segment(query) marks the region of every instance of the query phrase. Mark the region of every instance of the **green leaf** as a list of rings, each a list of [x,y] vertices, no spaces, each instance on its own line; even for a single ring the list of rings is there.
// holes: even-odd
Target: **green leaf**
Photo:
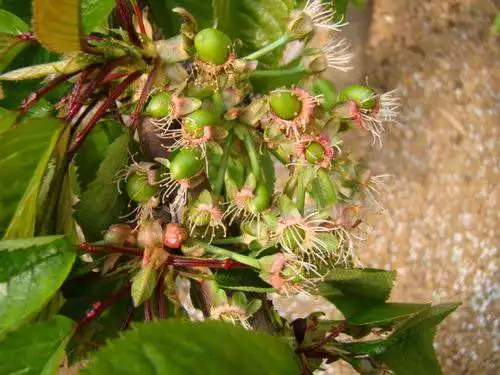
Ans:
[[[24,327],[14,332],[7,334],[3,339],[0,348],[0,373],[6,375],[15,375],[19,374],[28,375],[47,375],[56,373],[60,365],[64,352],[64,348],[70,336],[74,323],[72,320],[61,316],[57,316],[51,320],[46,322]]]
[[[155,268],[150,264],[142,267],[137,274],[133,277],[132,281],[131,292],[133,302],[136,307],[143,303],[152,296],[158,280],[158,274]]]
[[[214,276],[216,282],[220,288],[250,292],[257,292],[261,293],[274,291],[274,289],[269,287],[269,285],[260,278],[258,273],[251,269],[235,269],[231,270],[220,270],[215,273]]]
[[[62,127],[60,120],[46,118],[33,119],[0,134],[0,167],[0,215],[0,235],[6,238],[25,237],[30,237],[34,235],[36,216],[36,201],[44,173],[61,131]]]
[[[15,122],[18,115],[18,112],[1,108],[0,109],[0,134],[9,129]]]
[[[14,14],[0,8],[0,32],[14,35],[18,35],[20,33],[29,31],[29,27],[28,24]]]
[[[57,214],[55,222],[55,233],[66,235],[70,242],[76,244],[80,242],[77,234],[76,223],[73,217],[73,202],[77,186],[75,167],[71,164],[67,172],[64,176],[60,195],[57,200]]]
[[[396,374],[400,375],[441,374],[441,370],[434,351],[433,344],[437,325],[449,314],[457,308],[459,304],[454,303],[448,304],[438,305],[422,312],[409,320],[394,333],[391,339],[397,342],[380,355],[376,357],[386,363]]]
[[[11,63],[13,59],[29,45],[29,41],[23,41],[18,37],[20,33],[29,31],[29,27],[25,22],[15,15],[7,11],[0,9],[0,72],[4,71],[7,66]]]
[[[91,64],[99,61],[99,58],[95,56],[77,54],[69,57],[63,60],[36,65],[29,66],[9,71],[1,75],[0,76],[0,80],[7,81],[29,80],[43,78],[52,74],[69,74],[77,72],[82,69]]]
[[[396,330],[387,340],[379,340],[359,343],[345,344],[343,348],[355,354],[367,354],[383,362],[391,368],[395,374],[402,375],[417,375],[424,374],[435,375],[442,374],[433,347],[433,342],[437,326],[442,320],[460,305],[456,303],[450,303],[435,306],[425,309],[411,317],[400,326]]]
[[[349,1],[350,0],[333,0],[334,5],[335,9],[335,20],[341,20],[345,18]]]
[[[350,324],[359,325],[382,325],[391,323],[396,320],[400,320],[430,307],[429,304],[396,303],[395,303],[384,303],[375,305],[357,313],[348,319]]]
[[[67,53],[81,50],[82,35],[81,32],[81,12],[79,0],[60,0],[56,1],[50,0],[34,0],[33,3],[33,27],[37,38],[44,47],[51,51],[59,53]]]
[[[250,332],[231,324],[214,321],[203,323],[193,323],[171,320],[163,322],[137,325],[119,339],[111,342],[108,346],[96,354],[87,372],[92,375],[106,374],[156,374],[189,375],[194,374],[215,375],[234,374],[237,368],[238,375],[271,374],[299,374],[300,370],[297,359],[291,348],[283,341],[263,333]]]
[[[366,269],[334,269],[325,277],[325,281],[321,287],[321,294],[333,303],[344,315],[348,319],[357,313],[387,300],[396,277],[396,272],[365,268]]]
[[[71,251],[72,247],[64,237],[58,236],[49,236],[18,240],[10,240],[0,241],[0,300],[0,333],[17,328],[22,323],[41,310],[57,291],[69,273],[75,258],[75,253]]]
[[[119,171],[128,165],[129,157],[128,149],[130,138],[129,134],[125,133],[113,142],[107,150],[107,154],[105,158],[102,162],[97,172],[96,178],[89,184],[87,189],[82,195],[81,199],[76,206],[76,219],[82,228],[87,239],[93,241],[101,239],[103,231],[107,229],[110,225],[118,221],[121,215],[123,215],[128,201],[125,195],[119,194],[117,187],[117,178]]]
[[[10,12],[11,13],[15,14],[25,22],[30,22],[31,16],[31,10],[32,0],[0,0],[0,8]]]
[[[115,0],[84,0],[81,2],[82,20],[82,24],[84,33],[89,33],[93,31],[98,27],[106,24],[107,19],[111,12],[115,6]]]
[[[98,125],[89,135],[78,151],[75,159],[78,170],[78,179],[83,190],[87,188],[88,184],[95,179],[99,166],[104,159],[108,151],[108,148],[123,132],[118,121],[101,121]]]
[[[180,7],[184,8],[194,16],[198,24],[199,29],[213,26],[213,13],[212,2],[208,0],[150,0],[149,2],[151,6],[155,24],[161,28],[166,37],[170,37],[178,34],[182,19],[179,15],[172,13],[172,9],[176,7]]]
[[[214,13],[218,28],[223,31],[234,40],[238,39],[243,42],[243,49],[239,51],[239,55],[244,55],[261,48],[271,43],[283,35],[286,29],[287,20],[290,12],[293,9],[295,1],[291,0],[214,0]],[[267,55],[265,59],[266,62],[277,62],[281,54],[282,48]]]

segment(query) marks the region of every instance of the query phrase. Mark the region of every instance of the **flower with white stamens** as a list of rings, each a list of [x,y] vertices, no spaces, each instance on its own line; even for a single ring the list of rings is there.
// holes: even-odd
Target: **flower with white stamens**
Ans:
[[[331,39],[328,43],[321,48],[322,53],[323,52],[329,68],[336,69],[345,72],[352,70],[353,68],[351,64],[354,54],[350,52],[351,45],[344,39]]]
[[[346,25],[347,23],[343,22],[343,20],[335,21],[335,12],[331,5],[328,5],[321,0],[308,0],[303,10],[312,20],[315,27],[320,28],[336,31],[340,31],[341,27]]]
[[[223,221],[223,213],[219,208],[214,197],[210,193],[208,190],[204,190],[199,196],[192,206],[189,209],[187,219],[190,236],[192,236],[200,229],[201,236],[205,239],[208,235],[208,240],[212,241],[215,236],[221,232],[222,232],[224,237],[226,236],[226,227]]]

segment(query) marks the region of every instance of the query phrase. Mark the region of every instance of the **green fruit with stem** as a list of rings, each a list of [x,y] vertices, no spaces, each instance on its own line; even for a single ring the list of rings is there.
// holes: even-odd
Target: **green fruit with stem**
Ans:
[[[150,98],[145,108],[144,113],[149,116],[156,118],[161,118],[165,117],[169,115],[171,110],[171,94],[165,91],[161,91],[153,94]]]
[[[146,175],[142,173],[134,172],[127,179],[126,186],[126,190],[128,195],[131,200],[138,203],[142,203],[146,202],[151,198],[158,193],[159,189],[158,185],[151,185],[148,181],[148,179]]]
[[[315,96],[321,95],[321,100],[323,108],[327,111],[330,111],[335,105],[337,103],[338,95],[335,85],[327,79],[320,78],[316,78],[312,85],[312,91]]]
[[[187,179],[192,177],[198,173],[202,169],[203,165],[202,160],[199,154],[196,149],[184,148],[177,153],[173,159],[170,164],[170,169],[171,175],[173,179],[178,180]]]
[[[315,163],[323,159],[325,152],[324,148],[323,147],[320,143],[316,142],[311,142],[306,149],[305,154],[307,161],[311,163]]]
[[[203,136],[203,131],[205,126],[214,126],[217,122],[217,117],[211,112],[203,109],[199,109],[184,118],[183,127],[186,132],[194,137],[198,138]]]
[[[203,61],[212,64],[219,65],[224,63],[227,59],[230,53],[231,45],[231,39],[224,33],[219,30],[211,28],[207,28],[202,30],[195,36],[194,43],[198,58]]]
[[[346,87],[339,95],[340,101],[354,101],[359,107],[363,109],[370,110],[375,108],[377,104],[376,94],[375,94],[374,90],[366,86],[358,85],[352,85]]]
[[[276,115],[282,119],[287,120],[291,120],[298,116],[302,108],[302,104],[299,98],[293,93],[289,91],[277,91],[270,94],[269,101],[272,110]]]

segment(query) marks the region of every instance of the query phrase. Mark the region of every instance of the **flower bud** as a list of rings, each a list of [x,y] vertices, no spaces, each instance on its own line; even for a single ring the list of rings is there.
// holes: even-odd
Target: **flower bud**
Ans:
[[[314,52],[308,54],[303,57],[303,63],[308,72],[316,74],[317,73],[321,73],[325,71],[328,67],[328,62],[325,55],[322,51],[318,50],[314,50]]]
[[[133,234],[133,230],[131,226],[127,224],[115,224],[110,226],[104,235],[104,243],[117,246],[122,246],[126,244],[129,245],[134,245],[136,241],[135,235]]]
[[[186,240],[187,236],[185,230],[180,224],[168,223],[164,231],[163,238],[163,244],[170,248],[180,248],[183,242]]]
[[[295,10],[291,12],[287,27],[287,32],[289,36],[293,39],[302,39],[310,35],[314,30],[314,23],[312,18],[306,13],[302,11]]]
[[[247,106],[242,109],[239,116],[239,120],[243,123],[248,125],[255,126],[264,115],[268,112],[269,108],[269,104],[265,97],[259,99],[255,99]]]
[[[153,248],[162,247],[162,243],[163,231],[159,221],[155,220],[156,221],[147,221],[142,224],[139,229],[137,237],[137,242],[140,248]]]
[[[165,63],[169,64],[184,61],[190,58],[190,55],[188,51],[189,46],[186,42],[186,38],[181,35],[177,35],[177,36],[164,40],[157,41],[155,44],[157,52],[160,57]]]

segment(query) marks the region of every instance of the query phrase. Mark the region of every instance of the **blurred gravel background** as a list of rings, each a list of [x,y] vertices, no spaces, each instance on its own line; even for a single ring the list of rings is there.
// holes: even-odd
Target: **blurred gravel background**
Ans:
[[[345,29],[346,36],[352,40],[358,54],[357,69],[347,76],[334,76],[337,82],[366,82],[383,90],[398,89],[402,100],[400,123],[395,125],[386,135],[384,147],[380,150],[374,149],[357,138],[351,142],[359,154],[365,156],[376,173],[393,175],[387,182],[387,190],[382,199],[387,211],[369,218],[366,241],[360,244],[360,256],[367,266],[399,269],[399,278],[391,299],[402,301],[431,301],[435,302],[464,301],[458,311],[445,321],[438,335],[437,347],[444,374],[500,374],[500,272],[499,267],[500,229],[500,105],[500,38],[489,34],[492,21],[500,5],[490,0],[375,0],[372,6],[362,12],[350,12],[348,19],[352,23]]]

